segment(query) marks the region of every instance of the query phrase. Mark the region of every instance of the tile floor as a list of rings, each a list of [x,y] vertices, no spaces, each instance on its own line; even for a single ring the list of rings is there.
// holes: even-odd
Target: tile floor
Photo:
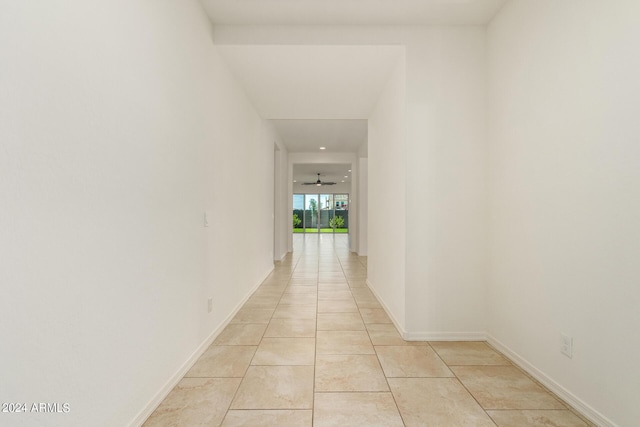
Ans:
[[[522,427],[533,426],[568,427],[591,426],[566,407],[560,400],[513,365],[484,342],[405,342],[366,284],[366,259],[349,253],[347,235],[295,235],[295,252],[280,263],[198,361],[150,417],[143,426],[218,426],[229,427],[292,426],[339,427],[430,426],[443,427],[466,426]]]

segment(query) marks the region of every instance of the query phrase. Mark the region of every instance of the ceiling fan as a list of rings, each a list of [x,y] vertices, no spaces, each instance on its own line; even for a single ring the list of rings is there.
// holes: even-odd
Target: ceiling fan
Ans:
[[[327,185],[334,185],[337,183],[333,182],[322,182],[320,179],[320,173],[317,173],[318,177],[317,181],[313,182],[305,182],[301,184],[304,185],[314,185],[318,186]]]

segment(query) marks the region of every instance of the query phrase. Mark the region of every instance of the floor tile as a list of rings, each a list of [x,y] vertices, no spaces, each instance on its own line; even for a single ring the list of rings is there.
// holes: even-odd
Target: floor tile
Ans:
[[[383,309],[369,308],[361,308],[360,311],[361,314],[365,323],[392,323],[391,320]]]
[[[240,378],[183,378],[142,426],[144,427],[185,426],[204,426],[219,425],[222,421],[241,380]]]
[[[366,282],[366,280],[356,279],[348,279],[349,286],[352,288],[368,288],[368,286]]]
[[[345,289],[336,290],[320,289],[317,296],[319,300],[348,300],[353,301],[353,297],[351,293],[347,288],[343,288]]]
[[[318,282],[315,280],[310,280],[309,282],[303,281],[293,281],[289,282],[289,286],[302,287],[307,287],[310,289],[318,290]]]
[[[316,304],[317,300],[316,294],[304,294],[298,293],[300,294],[284,294],[280,300],[279,305],[312,305]]]
[[[313,286],[288,286],[283,295],[291,294],[293,295],[304,294],[317,295],[317,288]]]
[[[311,286],[315,287],[318,283],[317,279],[313,278],[304,278],[306,279],[298,278],[292,278],[289,283],[290,286]]]
[[[221,346],[211,345],[187,373],[184,377],[243,377],[256,351],[257,346]]]
[[[316,360],[315,381],[315,392],[341,391],[389,391],[388,386],[379,362],[375,355],[318,355]]]
[[[358,304],[379,304],[377,298],[366,288],[351,288],[352,293],[355,299]],[[367,291],[365,292],[357,292],[359,291]],[[379,307],[372,307],[375,308],[381,308]]]
[[[214,345],[258,345],[267,327],[267,324],[229,324],[219,335],[214,342]]]
[[[319,427],[403,427],[403,423],[393,399],[390,393],[315,393],[313,426]]]
[[[526,411],[486,411],[499,427],[587,427],[587,424],[568,410],[542,410],[534,411],[530,410]]]
[[[447,365],[511,365],[510,362],[484,342],[430,342],[432,347],[444,361]]]
[[[254,304],[259,304],[263,303],[268,304],[277,304],[279,299],[280,299],[281,293],[279,293],[276,295],[270,294],[272,295],[266,295],[258,293],[249,298],[245,304],[245,307],[249,307]]]
[[[241,384],[231,405],[231,409],[312,409],[313,399],[314,366],[250,366]]]
[[[324,283],[320,282],[319,284],[318,282],[318,291],[349,291],[350,289],[347,283],[346,282],[342,283]]]
[[[315,337],[316,327],[316,323],[315,319],[287,319],[273,318],[269,324],[264,335],[266,337]]]
[[[408,343],[402,338],[393,324],[367,324],[366,326],[371,340],[374,346],[379,345],[392,345],[397,346],[408,345]]]
[[[373,293],[367,288],[356,288],[351,290],[353,296],[356,297],[366,298],[375,299],[375,297]]]
[[[269,323],[270,320],[274,312],[275,308],[270,308],[266,309],[262,308],[242,308],[231,321],[230,323]]]
[[[278,276],[274,276],[274,278],[265,280],[261,285],[263,287],[285,287],[289,281],[289,274],[285,273],[283,273]]]
[[[469,393],[456,378],[389,378],[389,385],[404,421],[406,427],[439,426],[456,427],[470,426],[477,427],[495,427],[494,423]]]
[[[317,330],[332,330],[336,331],[340,330],[347,331],[366,331],[365,326],[359,313],[318,313],[317,322]]]
[[[341,274],[333,276],[327,275],[320,275],[318,278],[318,283],[347,283],[347,280],[345,276],[341,273]]]
[[[365,331],[318,331],[316,348],[317,354],[375,354],[375,352],[368,335]]]
[[[494,410],[486,412],[493,418],[498,427],[587,427],[587,424],[574,414],[567,410]]]
[[[266,296],[268,297],[262,296],[250,297],[243,307],[244,308],[272,309],[276,307],[280,297]]]
[[[262,340],[250,365],[314,365],[315,357],[315,338],[269,338],[265,337]]]
[[[342,273],[342,269],[337,258],[333,258],[322,262],[318,264],[319,274],[326,273]]]
[[[383,309],[381,305],[378,301],[378,300],[374,298],[370,298],[362,297],[355,296],[354,298],[359,309],[365,309],[363,308],[372,309]]]
[[[453,377],[453,373],[449,369],[439,358],[431,348],[422,346],[376,346],[375,349],[380,360],[384,372],[387,377]]]
[[[315,319],[317,312],[317,307],[314,305],[285,305],[281,306],[278,306],[274,312],[272,319]]]
[[[267,298],[270,297],[277,298],[281,296],[285,289],[287,285],[285,284],[280,284],[276,285],[261,285],[254,293],[251,297],[263,297]]]
[[[516,368],[511,366],[452,366],[452,370],[481,405],[484,409],[566,409],[562,403]]]
[[[312,410],[230,410],[225,417],[222,427],[312,427]]]
[[[353,299],[349,300],[318,300],[318,313],[339,312],[349,312],[358,313],[358,308]]]

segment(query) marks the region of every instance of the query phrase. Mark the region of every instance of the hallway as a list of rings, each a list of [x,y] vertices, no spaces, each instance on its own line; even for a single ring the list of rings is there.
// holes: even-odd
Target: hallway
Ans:
[[[400,426],[559,426],[574,427],[591,425],[578,418],[554,396],[532,380],[484,342],[407,342],[402,339],[382,307],[366,285],[366,259],[349,253],[347,235],[294,235],[294,252],[281,262],[244,305],[231,322],[146,422],[144,426],[316,426],[361,426],[365,427]]]

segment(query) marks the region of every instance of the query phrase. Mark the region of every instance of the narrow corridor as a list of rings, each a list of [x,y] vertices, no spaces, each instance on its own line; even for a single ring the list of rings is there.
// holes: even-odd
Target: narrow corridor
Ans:
[[[347,235],[294,235],[294,252],[277,266],[199,360],[146,422],[145,426],[313,426],[318,427],[449,426],[589,426],[557,398],[510,363],[507,359],[483,342],[407,342],[403,340],[380,304],[366,285],[366,259],[349,252]]]

